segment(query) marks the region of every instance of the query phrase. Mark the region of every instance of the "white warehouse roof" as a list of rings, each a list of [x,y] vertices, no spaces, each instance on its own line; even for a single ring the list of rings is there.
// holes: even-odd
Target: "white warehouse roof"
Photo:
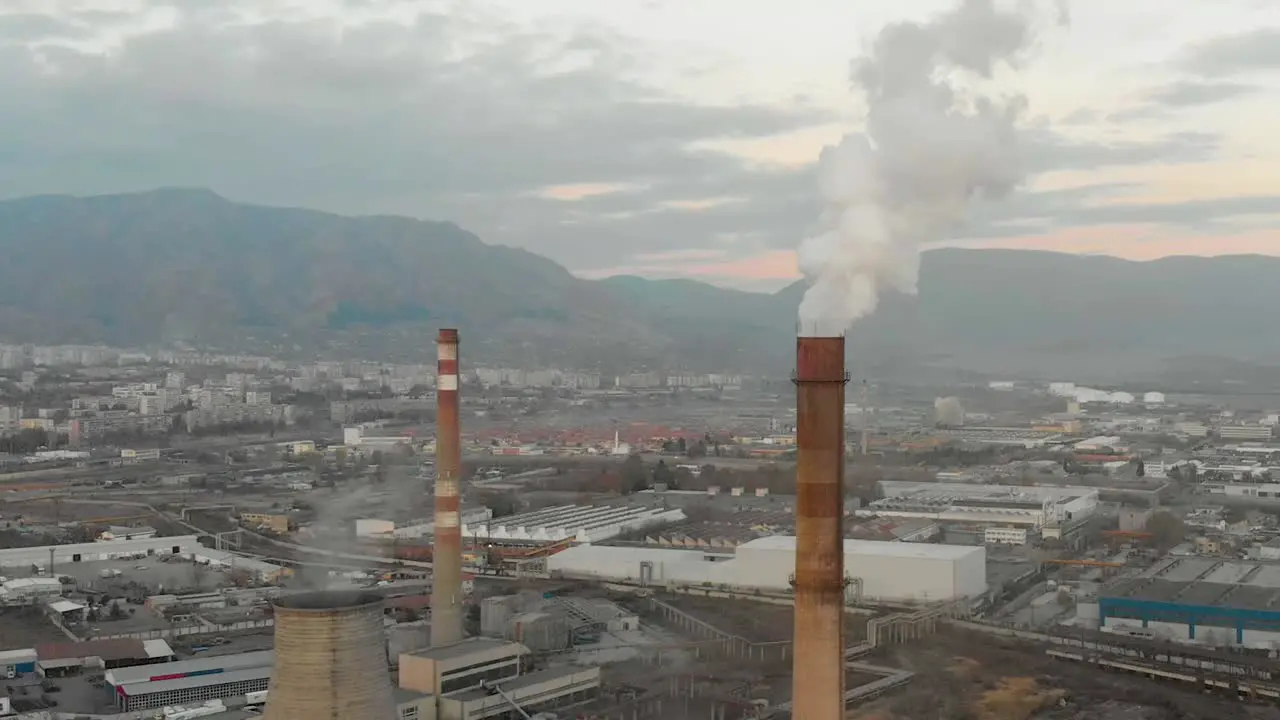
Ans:
[[[657,525],[663,525],[686,519],[683,510],[626,505],[584,506],[579,505],[565,505],[473,523],[467,523],[462,529],[463,536],[496,540],[535,541],[551,542],[570,539],[580,542],[597,542],[609,539],[623,533],[641,530]]]
[[[739,546],[734,553],[711,553],[694,550],[588,545],[574,546],[547,558],[547,568],[553,576],[589,578],[662,586],[720,587],[788,592],[795,567],[795,537],[777,536],[754,540]],[[848,540],[844,546],[845,574],[861,579],[864,599],[892,603],[922,603],[978,596],[986,591],[986,553],[984,547]]]
[[[975,546],[966,546],[890,541],[873,541],[850,539],[844,539],[844,555],[875,556],[894,558],[959,559],[972,555],[975,550],[981,550]],[[770,536],[749,541],[738,546],[738,550],[769,550],[794,552],[796,547],[796,538],[792,536]]]

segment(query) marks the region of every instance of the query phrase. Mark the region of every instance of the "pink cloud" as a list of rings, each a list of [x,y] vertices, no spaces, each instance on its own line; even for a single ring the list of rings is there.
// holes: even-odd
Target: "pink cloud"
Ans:
[[[1174,255],[1203,257],[1246,254],[1280,255],[1280,230],[1258,229],[1207,235],[1179,232],[1157,224],[1114,224],[1068,228],[1050,233],[984,240],[961,240],[937,244],[938,247],[1024,249],[1113,256],[1132,260],[1143,261]],[[775,250],[738,258],[716,259],[724,256],[719,251],[686,250],[637,256],[638,264],[583,272],[586,277],[604,277],[621,274],[668,278],[682,277],[747,288],[769,289],[800,278],[794,250]]]

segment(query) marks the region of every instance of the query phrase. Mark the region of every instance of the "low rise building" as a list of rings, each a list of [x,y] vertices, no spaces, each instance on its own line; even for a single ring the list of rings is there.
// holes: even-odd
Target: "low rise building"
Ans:
[[[286,534],[291,530],[290,516],[282,514],[264,513],[242,512],[239,518],[241,523],[252,528],[262,528],[278,534]]]
[[[1064,486],[1060,487],[987,485],[882,481],[880,487],[884,497],[855,512],[860,516],[912,517],[944,522],[1002,526],[1022,526],[1032,528],[1076,522],[1094,513],[1098,503],[1098,490],[1094,488]]]
[[[984,529],[984,543],[991,545],[1015,545],[1019,546],[1026,545],[1028,540],[1028,533],[1026,527],[988,527]]]
[[[182,705],[249,695],[267,691],[275,653],[269,650],[203,658],[197,658],[141,667],[131,667],[108,670],[103,678],[114,696],[117,709],[122,712],[134,712],[169,706]]]

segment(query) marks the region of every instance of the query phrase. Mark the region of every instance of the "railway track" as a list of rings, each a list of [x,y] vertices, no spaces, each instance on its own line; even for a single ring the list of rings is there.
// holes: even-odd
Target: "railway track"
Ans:
[[[1232,695],[1243,701],[1280,703],[1280,685],[1246,678],[1207,674],[1184,668],[1177,668],[1150,661],[1106,656],[1099,654],[1048,648],[1046,655],[1062,660],[1093,666],[1105,671],[1118,672],[1140,675],[1151,679],[1175,682],[1187,687],[1219,694]]]

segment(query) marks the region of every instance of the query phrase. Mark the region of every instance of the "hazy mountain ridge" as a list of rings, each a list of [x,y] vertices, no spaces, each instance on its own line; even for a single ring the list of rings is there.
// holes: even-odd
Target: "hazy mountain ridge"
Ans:
[[[205,190],[166,189],[146,193],[89,197],[43,196],[0,202],[0,333],[10,341],[157,344],[179,339],[224,346],[248,343],[328,347],[348,353],[421,355],[437,326],[458,325],[477,359],[587,366],[609,371],[640,362],[655,367],[692,370],[777,368],[790,362],[801,283],[771,295],[723,289],[690,280],[648,280],[631,276],[585,281],[544,257],[519,249],[490,245],[453,224],[394,217],[346,217],[308,210],[235,204]],[[1271,313],[1280,306],[1280,257],[1172,258],[1140,264],[1108,257],[1002,250],[938,250],[925,254],[918,297],[886,296],[877,312],[849,332],[851,360],[875,370],[930,362],[977,369],[1030,365],[1079,357],[1155,358],[1205,355],[1264,359],[1280,353]]]

